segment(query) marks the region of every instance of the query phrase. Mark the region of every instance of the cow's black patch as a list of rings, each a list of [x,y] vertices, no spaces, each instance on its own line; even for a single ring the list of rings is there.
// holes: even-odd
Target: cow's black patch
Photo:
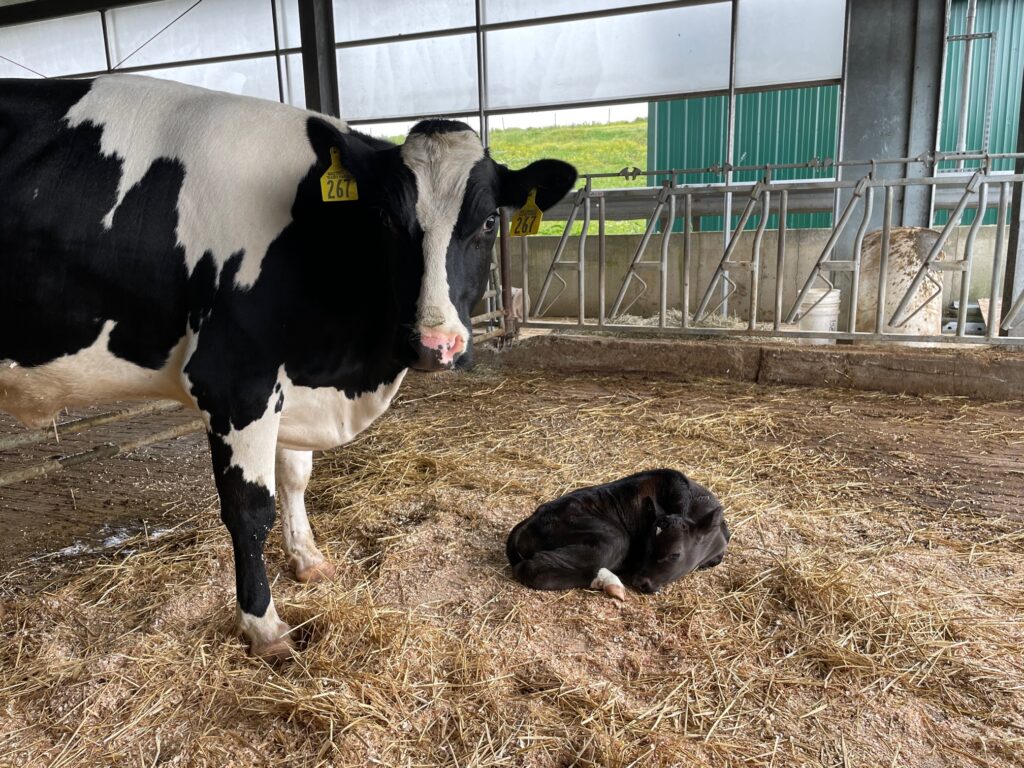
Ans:
[[[0,329],[0,358],[9,358],[25,366],[39,365],[93,344],[108,319],[116,322],[108,347],[117,356],[146,368],[160,368],[184,331],[186,271],[183,252],[176,244],[176,203],[184,169],[174,161],[159,159],[117,208],[110,230],[101,223],[115,203],[122,162],[100,154],[101,128],[88,123],[70,129],[62,118],[88,91],[91,81],[48,81],[0,80],[0,187],[4,194],[0,212]]]
[[[231,535],[236,572],[236,593],[239,606],[247,613],[254,616],[263,616],[269,606],[271,595],[263,558],[263,546],[275,519],[274,495],[271,489],[245,480],[241,468],[231,465],[232,449],[217,434],[210,434],[209,439],[215,480],[221,504],[221,518]]]

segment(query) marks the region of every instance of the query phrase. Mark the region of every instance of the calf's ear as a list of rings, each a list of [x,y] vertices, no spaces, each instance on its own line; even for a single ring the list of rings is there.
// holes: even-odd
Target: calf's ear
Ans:
[[[713,496],[704,496],[692,499],[688,516],[688,521],[692,528],[699,531],[708,530],[721,525],[724,513],[721,506]]]
[[[575,167],[563,161],[551,159],[542,159],[534,162],[519,171],[513,171],[502,165],[498,165],[500,186],[498,196],[498,206],[519,208],[525,203],[531,191],[536,189],[536,203],[542,211],[548,209],[564,197],[576,181],[577,173]]]

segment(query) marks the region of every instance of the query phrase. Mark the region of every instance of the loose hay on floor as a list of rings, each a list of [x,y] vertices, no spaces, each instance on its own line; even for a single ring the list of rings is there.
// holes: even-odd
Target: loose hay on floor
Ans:
[[[716,383],[683,384],[615,377],[559,377],[481,370],[460,376],[410,378],[393,410],[355,444],[319,457],[311,491],[317,537],[340,569],[336,583],[305,588],[288,580],[277,534],[267,549],[278,609],[297,629],[305,649],[295,664],[275,669],[247,657],[231,629],[233,581],[228,540],[213,511],[155,542],[129,541],[130,554],[83,562],[75,575],[35,594],[17,594],[18,572],[0,583],[0,765],[455,765],[464,766],[797,765],[1016,766],[1024,763],[1024,537],[1016,494],[1024,448],[1024,417],[1018,404],[973,405],[957,398],[926,399]],[[571,489],[658,465],[676,466],[711,488],[723,500],[734,536],[723,566],[688,577],[656,597],[631,594],[624,605],[590,592],[534,593],[509,580],[502,551],[506,532],[540,502]]]

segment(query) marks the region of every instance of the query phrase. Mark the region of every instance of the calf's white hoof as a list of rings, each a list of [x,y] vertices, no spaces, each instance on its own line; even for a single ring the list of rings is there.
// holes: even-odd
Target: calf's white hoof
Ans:
[[[591,589],[601,589],[608,595],[614,599],[621,601],[625,600],[625,591],[624,586],[618,577],[612,572],[605,568],[601,568],[594,579],[591,584]]]

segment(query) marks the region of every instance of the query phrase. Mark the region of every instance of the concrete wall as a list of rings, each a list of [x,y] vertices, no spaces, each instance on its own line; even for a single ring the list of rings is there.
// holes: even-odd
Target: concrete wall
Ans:
[[[788,313],[804,280],[817,260],[830,235],[827,229],[787,230],[783,285],[783,314]],[[690,311],[695,311],[724,251],[722,232],[705,232],[691,234]],[[638,235],[607,235],[606,240],[606,310],[610,311],[617,292],[642,237]],[[774,310],[778,240],[776,231],[769,230],[764,233],[761,256],[758,321],[771,321]],[[976,240],[971,283],[971,299],[989,294],[995,237],[995,226],[983,226]],[[530,300],[535,306],[558,241],[557,237],[536,236],[527,239]],[[586,312],[588,317],[598,317],[598,238],[593,236],[586,239]],[[676,233],[670,239],[668,281],[668,308],[680,308],[681,290],[682,236]],[[569,285],[545,314],[549,317],[575,317],[577,313],[577,272],[562,268],[559,273]],[[658,314],[660,286],[657,267],[639,270],[649,286],[628,313],[648,316]],[[730,314],[744,320],[748,318],[749,296],[749,272],[733,269],[730,275],[739,287],[730,300]],[[955,230],[945,248],[946,259],[962,258],[968,227]],[[523,239],[512,240],[513,286],[522,287],[521,258]],[[959,273],[943,273],[944,285],[943,305],[959,295]],[[733,257],[736,261],[749,260],[755,233],[745,232]],[[662,236],[653,237],[643,257],[644,261],[660,261]],[[575,262],[578,250],[578,238],[571,237],[562,258]],[[847,277],[841,274],[836,284],[848,294]],[[554,296],[561,284],[555,278],[545,304]],[[623,306],[640,290],[635,280]],[[848,305],[844,295],[843,318]]]

